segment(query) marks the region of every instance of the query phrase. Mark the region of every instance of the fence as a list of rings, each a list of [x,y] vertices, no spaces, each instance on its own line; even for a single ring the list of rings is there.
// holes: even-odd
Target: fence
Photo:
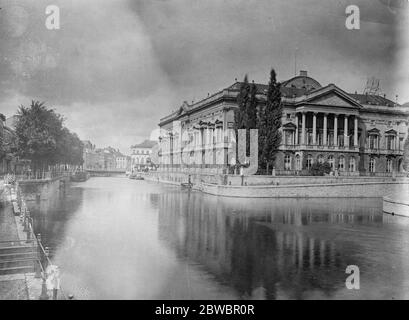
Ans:
[[[17,181],[26,180],[50,180],[59,177],[64,176],[68,176],[72,175],[75,171],[39,171],[33,172],[29,171],[25,173],[17,175],[15,174],[8,174],[4,175],[3,180],[4,180],[4,184],[13,184]]]
[[[22,191],[18,189],[16,193],[17,195],[17,203],[20,209],[20,222],[23,227],[23,230],[26,234],[26,238],[25,243],[32,247],[36,255],[34,262],[35,278],[42,278],[42,288],[40,298],[40,300],[48,300],[49,298],[47,292],[46,282],[47,280],[47,267],[54,266],[49,256],[50,254],[50,250],[48,247],[44,247],[42,241],[41,234],[35,234],[34,227],[34,220],[31,216],[21,192]],[[71,299],[71,297],[67,297],[60,285],[59,291],[60,295],[63,299]],[[57,292],[53,292],[53,299],[57,299]],[[20,243],[24,241],[20,241]]]

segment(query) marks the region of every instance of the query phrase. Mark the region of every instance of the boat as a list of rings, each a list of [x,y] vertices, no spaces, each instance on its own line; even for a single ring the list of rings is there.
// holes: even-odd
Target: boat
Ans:
[[[181,183],[181,186],[185,188],[192,188],[193,184],[191,183]]]
[[[402,199],[390,197],[383,197],[383,212],[393,215],[408,217],[409,217],[409,201],[406,199]]]
[[[129,175],[130,180],[131,179],[138,180],[144,180],[144,177],[139,173],[133,173]]]
[[[88,172],[82,171],[76,171],[72,176],[71,174],[70,180],[74,182],[84,182],[88,180],[90,175],[89,174]]]

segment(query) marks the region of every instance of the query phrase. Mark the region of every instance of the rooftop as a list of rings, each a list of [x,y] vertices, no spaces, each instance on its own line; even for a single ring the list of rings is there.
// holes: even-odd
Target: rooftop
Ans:
[[[157,143],[158,142],[154,141],[146,139],[142,143],[131,146],[131,148],[150,148],[154,147]]]
[[[284,103],[302,99],[321,90],[323,90],[330,85],[324,87],[316,80],[310,77],[306,71],[300,71],[300,74],[287,80],[281,81],[281,91]],[[160,119],[160,123],[166,123],[173,120],[185,113],[190,113],[197,109],[200,109],[221,99],[235,99],[243,82],[237,81],[228,87],[217,92],[197,102],[190,104],[186,102],[181,106],[166,116]],[[389,107],[405,107],[405,105],[401,106],[383,96],[378,95],[362,94],[355,93],[353,94],[344,92],[347,95],[358,103],[372,109],[372,106]],[[266,96],[268,89],[268,85],[253,82],[257,89],[257,94],[261,96]]]

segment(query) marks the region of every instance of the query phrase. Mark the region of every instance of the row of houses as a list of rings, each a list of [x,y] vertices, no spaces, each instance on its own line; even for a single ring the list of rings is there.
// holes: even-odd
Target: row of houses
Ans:
[[[133,145],[131,147],[131,154],[130,156],[122,154],[119,150],[112,147],[98,148],[88,140],[83,141],[84,147],[84,170],[105,171],[139,171],[147,169],[151,169],[155,167],[155,164],[152,160],[152,153],[157,143],[154,141],[146,140],[139,144]]]
[[[131,159],[129,156],[122,154],[119,150],[112,147],[100,148],[96,148],[96,145],[91,143],[91,142],[87,140],[83,141],[84,147],[83,155],[84,161],[83,167],[85,170],[98,171],[129,171],[131,166]]]

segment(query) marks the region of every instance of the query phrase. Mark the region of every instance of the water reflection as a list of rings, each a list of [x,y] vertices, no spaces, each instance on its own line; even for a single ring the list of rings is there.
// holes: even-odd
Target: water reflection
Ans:
[[[408,237],[402,237],[408,230],[404,219],[383,215],[381,211],[381,200],[373,199],[322,199],[298,200],[294,199],[266,200],[221,199],[197,193],[187,194],[176,192],[161,195],[159,211],[159,237],[177,251],[179,255],[197,261],[218,277],[218,281],[233,287],[241,298],[274,299],[280,298],[293,299],[324,298],[394,298],[406,295],[408,282],[406,274],[408,269],[407,252]],[[356,292],[345,289],[346,265],[358,265],[361,272],[361,290]],[[390,276],[392,267],[394,275]],[[405,260],[402,265],[402,256]]]
[[[239,199],[219,198],[160,184],[116,178],[95,178],[70,188],[58,197],[32,204],[35,215],[35,229],[44,235],[46,243],[54,249],[54,260],[62,267],[64,287],[78,298],[113,299],[265,299],[408,298],[409,282],[407,277],[409,250],[408,219],[384,215],[381,211],[381,200],[371,199]],[[345,289],[346,265],[358,265],[361,272],[361,290],[353,291]]]

